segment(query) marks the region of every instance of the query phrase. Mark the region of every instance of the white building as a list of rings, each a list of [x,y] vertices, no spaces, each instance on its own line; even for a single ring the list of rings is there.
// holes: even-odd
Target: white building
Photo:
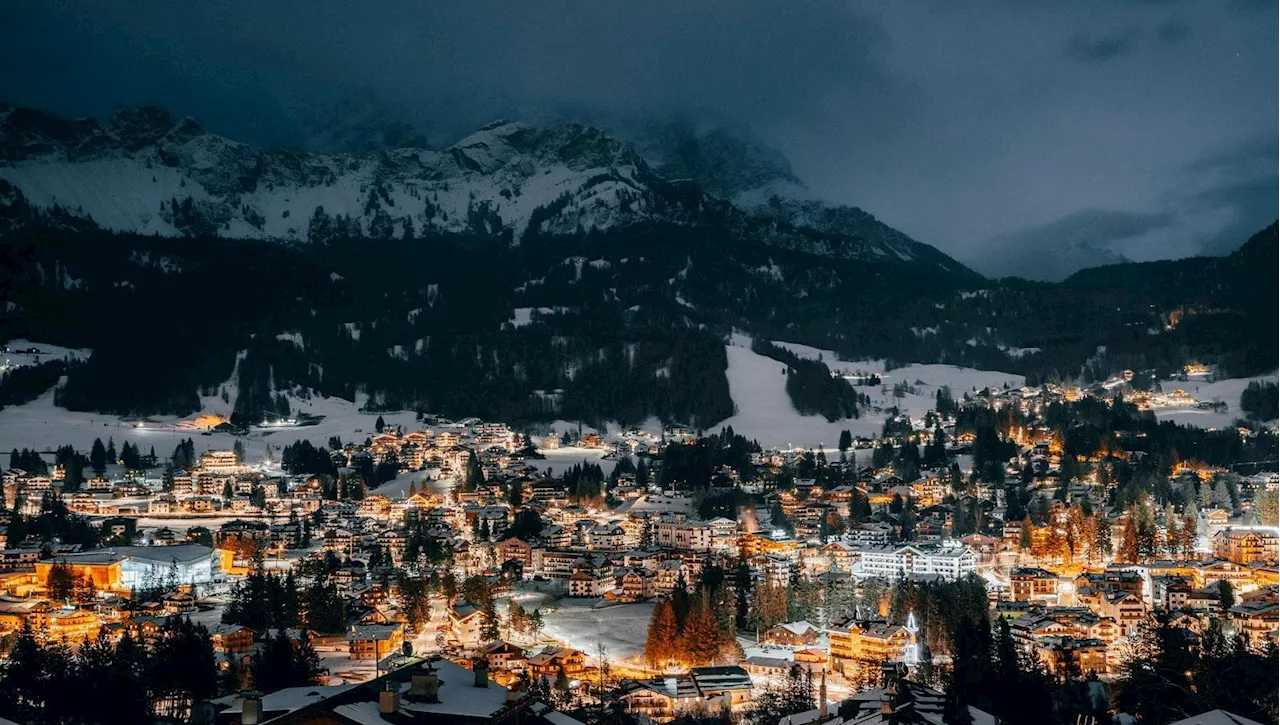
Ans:
[[[666,548],[694,551],[710,551],[715,536],[715,531],[713,527],[705,523],[695,522],[659,522],[656,526],[656,539],[659,546]]]
[[[857,553],[859,560],[853,567],[853,574],[863,577],[878,577],[896,581],[910,574],[939,575],[948,580],[955,580],[976,571],[976,555],[967,547],[956,545],[936,546],[907,544],[895,546],[858,548]]]

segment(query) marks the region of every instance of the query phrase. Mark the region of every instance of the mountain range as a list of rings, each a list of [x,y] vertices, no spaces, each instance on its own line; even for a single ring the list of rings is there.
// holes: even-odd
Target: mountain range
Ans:
[[[755,148],[715,134],[698,139],[674,137],[657,171],[635,149],[598,128],[576,124],[535,127],[508,121],[492,122],[444,149],[396,148],[333,154],[254,148],[208,132],[194,118],[175,119],[161,108],[123,109],[101,123],[92,119],[64,120],[30,109],[0,108],[0,177],[18,189],[31,207],[60,210],[114,231],[171,236],[209,236],[323,242],[341,224],[344,233],[386,239],[445,233],[469,233],[502,236],[515,245],[527,235],[585,232],[653,222],[724,227],[778,246],[847,259],[895,258],[965,274],[963,265],[881,223],[858,208],[829,206],[797,195],[804,187],[784,169],[786,160],[768,158],[757,175],[743,173],[743,161]]]
[[[1021,373],[1031,381],[1100,376],[1124,368],[1168,372],[1192,360],[1218,364],[1227,375],[1274,370],[1276,310],[1257,296],[1275,291],[1276,226],[1263,230],[1228,259],[1108,266],[1053,284],[984,278],[932,247],[912,240],[861,210],[816,201],[781,157],[728,130],[671,124],[618,138],[593,126],[494,122],[446,147],[323,153],[250,148],[153,107],[121,111],[105,121],[66,120],[28,109],[0,109],[0,237],[6,258],[0,268],[0,339],[24,338],[94,351],[89,360],[38,377],[47,382],[65,373],[57,401],[68,408],[125,414],[186,414],[234,380],[238,421],[251,423],[305,395],[367,396],[370,405],[517,421],[556,418],[637,423],[651,416],[708,427],[733,415],[724,344],[735,331],[832,350],[845,359],[936,362]],[[5,392],[15,382],[0,376],[0,401],[29,399],[31,391]]]

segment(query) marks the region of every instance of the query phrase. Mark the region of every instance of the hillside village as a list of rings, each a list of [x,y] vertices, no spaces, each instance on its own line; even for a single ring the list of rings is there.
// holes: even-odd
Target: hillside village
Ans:
[[[215,691],[187,698],[222,722],[260,722],[250,717],[345,711],[383,706],[380,690],[396,691],[397,706],[439,697],[442,672],[501,692],[479,721],[507,722],[515,711],[619,711],[661,722],[721,710],[754,718],[794,682],[806,681],[816,722],[836,713],[862,712],[911,691],[923,717],[958,654],[951,634],[966,600],[994,623],[1020,655],[1058,679],[1112,686],[1126,675],[1131,650],[1155,627],[1172,627],[1198,637],[1219,631],[1254,653],[1275,653],[1280,617],[1275,428],[1260,424],[1208,431],[1157,424],[1147,411],[1185,393],[1156,394],[1132,388],[1132,373],[1094,385],[940,391],[923,417],[890,416],[875,439],[844,434],[835,449],[766,449],[727,430],[708,437],[689,427],[525,433],[498,422],[419,415],[416,427],[378,423],[371,433],[287,444],[274,459],[250,462],[240,448],[196,451],[193,439],[162,453],[97,441],[91,450],[14,451],[4,473],[0,563],[0,641],[11,658],[24,651],[22,641],[79,650],[101,641],[156,647],[180,635],[207,639]],[[581,460],[557,473],[539,464],[566,451]]]

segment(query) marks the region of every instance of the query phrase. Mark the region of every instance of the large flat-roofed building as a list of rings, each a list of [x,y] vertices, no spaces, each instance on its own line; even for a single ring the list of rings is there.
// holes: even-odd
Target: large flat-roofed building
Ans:
[[[210,450],[202,454],[199,461],[199,467],[201,471],[213,473],[236,473],[241,470],[241,466],[234,452],[229,450]]]
[[[912,574],[936,574],[947,580],[958,579],[976,570],[976,558],[972,551],[963,546],[900,545],[885,547],[863,547],[856,550],[857,562],[854,566],[854,574],[865,577],[878,577],[894,581]]]
[[[213,582],[221,572],[229,568],[231,552],[198,545],[187,544],[171,546],[120,546],[62,555],[36,563],[37,578],[42,585],[47,585],[49,571],[55,563],[68,564],[77,578],[89,577],[97,589],[120,592],[153,587],[201,584]]]

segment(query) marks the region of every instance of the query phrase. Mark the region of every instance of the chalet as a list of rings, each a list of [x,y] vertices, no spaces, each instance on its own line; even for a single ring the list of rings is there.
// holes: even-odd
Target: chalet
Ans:
[[[523,649],[506,641],[497,641],[482,650],[482,654],[486,659],[489,671],[495,673],[504,672],[519,673],[524,671],[527,665],[527,658]]]
[[[496,561],[500,565],[511,560],[519,561],[525,569],[532,569],[533,561],[532,547],[526,542],[520,539],[512,537],[504,540],[495,546]]]
[[[1058,600],[1059,581],[1057,575],[1038,567],[1020,567],[1013,569],[1010,573],[1010,593],[1013,601],[1025,601],[1046,604],[1057,604]]]
[[[528,673],[530,677],[556,677],[562,670],[568,677],[573,678],[583,674],[586,669],[586,656],[583,652],[566,647],[549,645],[531,655],[527,659]]]
[[[481,625],[483,614],[480,608],[469,602],[463,602],[448,608],[449,635],[464,648],[473,648],[481,643]]]
[[[764,632],[764,641],[768,643],[796,647],[814,644],[817,640],[820,634],[819,630],[807,621],[780,623]]]
[[[356,660],[380,660],[400,650],[404,637],[404,629],[402,624],[374,624],[352,626],[347,635],[350,658]]]
[[[591,568],[580,568],[574,571],[569,578],[568,597],[586,597],[591,598],[603,596],[605,592],[611,590],[613,583],[610,577],[605,576],[601,569]]]

